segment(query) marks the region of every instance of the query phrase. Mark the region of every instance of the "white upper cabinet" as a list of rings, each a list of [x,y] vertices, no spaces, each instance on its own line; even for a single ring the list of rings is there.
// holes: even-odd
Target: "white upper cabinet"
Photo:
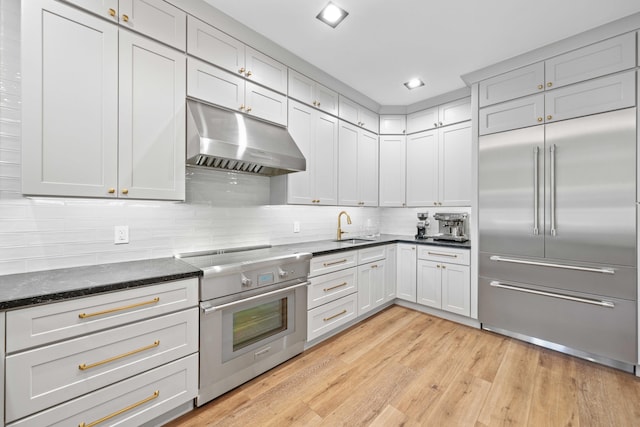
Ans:
[[[545,61],[546,89],[563,86],[635,67],[636,40],[635,33],[629,33],[597,43],[555,57]]]
[[[186,24],[187,14],[176,7],[162,0],[67,0],[67,1],[93,13],[112,20],[118,23],[124,28],[138,32],[180,50],[185,51],[186,45]]]
[[[178,200],[183,200],[185,196],[185,79],[185,58],[184,54],[128,31],[121,31],[119,35],[120,48],[119,53],[120,76],[119,81],[119,177],[120,197]]]
[[[406,202],[407,206],[430,206],[437,205],[438,199],[438,134],[437,130],[431,130],[407,136],[406,147]]]
[[[346,121],[378,134],[378,125],[379,119],[377,114],[340,95],[339,98],[339,118]]]
[[[187,21],[187,53],[249,80],[283,94],[287,94],[287,66],[259,52],[217,29],[189,15]]]
[[[409,134],[437,128],[471,120],[471,99],[467,97],[432,108],[415,112],[407,115],[407,133]]]
[[[23,153],[29,157],[23,163],[22,193],[53,196],[108,197],[184,200],[185,128],[184,98],[185,94],[185,55],[158,43],[126,31],[107,21],[53,0],[27,1],[23,5],[23,28],[29,36],[23,37]]]
[[[338,204],[342,206],[378,206],[378,136],[348,123],[340,121],[338,144],[339,148],[338,157]]]
[[[405,193],[406,177],[406,136],[381,136],[379,144],[380,159],[379,166],[379,206],[384,207],[402,207],[406,206],[406,197]]]
[[[406,115],[380,115],[380,135],[404,135],[406,132]]]
[[[536,125],[544,122],[544,93],[526,97],[506,102],[480,109],[479,114],[479,134],[482,135],[520,128]]]
[[[288,96],[302,102],[315,107],[332,115],[338,115],[338,93],[293,70],[289,70]]]
[[[195,58],[187,57],[187,95],[214,104],[282,125],[287,125],[287,100],[286,96],[246,80],[238,75],[230,73]]]
[[[479,106],[481,107],[528,95],[536,93],[544,90],[545,77],[544,74],[544,63],[540,62],[511,71],[488,79],[480,82],[479,87]]]

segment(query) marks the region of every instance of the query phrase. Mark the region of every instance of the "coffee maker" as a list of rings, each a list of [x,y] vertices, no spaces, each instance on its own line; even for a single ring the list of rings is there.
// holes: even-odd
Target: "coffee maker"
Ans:
[[[415,235],[415,239],[425,239],[429,237],[426,234],[427,228],[430,224],[428,218],[428,212],[423,212],[421,213],[417,213],[418,221],[416,226],[417,228],[417,234]]]
[[[446,240],[460,242],[465,242],[469,240],[466,231],[468,213],[436,213],[433,218],[439,222],[439,233],[433,236],[434,240]]]

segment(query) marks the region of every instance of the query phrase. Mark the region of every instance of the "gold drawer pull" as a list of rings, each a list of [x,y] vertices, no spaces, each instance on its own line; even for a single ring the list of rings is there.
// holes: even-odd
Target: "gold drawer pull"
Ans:
[[[345,286],[349,283],[346,282],[344,282],[338,285],[327,288],[324,288],[324,290],[325,292],[341,287]]]
[[[340,316],[348,312],[346,311],[348,310],[344,309],[342,311],[336,314],[329,317],[323,319],[325,322]]]
[[[146,305],[158,303],[160,299],[159,297],[156,297],[151,300],[133,304],[121,307],[110,309],[105,310],[92,313],[81,313],[77,316],[82,319],[102,315],[119,311],[122,311]]]
[[[430,252],[429,250],[428,254],[431,255],[442,256],[456,258],[459,256],[455,254],[440,253],[434,252]]]
[[[347,262],[347,259],[343,259],[338,261],[327,263],[323,263],[324,267],[327,267],[335,265],[340,264]]]
[[[120,415],[135,408],[155,399],[159,396],[159,390],[156,390],[152,395],[138,402],[132,404],[100,419],[87,424],[83,422],[79,424],[79,427],[93,427],[116,416]]]
[[[135,350],[116,356],[97,362],[88,365],[83,363],[84,364],[79,365],[79,369],[83,371],[95,367],[114,361],[136,354],[159,346],[161,341],[157,340],[152,344]]]

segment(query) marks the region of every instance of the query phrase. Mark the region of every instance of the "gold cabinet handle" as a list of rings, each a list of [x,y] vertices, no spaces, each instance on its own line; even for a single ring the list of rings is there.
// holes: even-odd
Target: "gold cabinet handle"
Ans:
[[[541,90],[545,87],[544,86],[543,84],[539,84],[537,88],[540,90]]]
[[[243,74],[245,72],[245,68],[243,67],[239,69],[238,72],[238,73]]]
[[[160,340],[156,340],[154,343],[128,352],[123,354],[111,357],[107,359],[89,364],[81,364],[77,367],[82,371],[109,363],[132,355],[160,346]]]
[[[336,314],[323,319],[324,322],[331,320],[344,314],[348,312],[346,311],[348,310],[344,309],[342,311]]]
[[[552,82],[548,82],[547,85],[547,87],[552,87],[553,83],[552,85]]]
[[[251,112],[252,110],[252,108],[251,107],[247,107],[245,111],[247,112]]]
[[[322,289],[326,292],[345,286],[349,283],[346,282],[343,282],[343,283],[327,288]]]
[[[459,256],[455,254],[453,254],[443,253],[427,251],[429,252],[427,252],[429,255],[442,256],[456,258]]]
[[[245,74],[246,77],[248,77],[252,76],[252,72],[251,71],[247,71]]]
[[[549,114],[547,117],[547,120],[551,120],[552,118],[551,114],[550,116]]]
[[[91,313],[81,313],[77,316],[82,319],[98,316],[115,312],[127,310],[138,307],[158,303],[161,299],[158,297],[156,297],[151,300],[120,307],[109,309]]]
[[[244,104],[241,104],[240,108],[239,106],[239,110],[241,110],[241,111],[245,109],[245,108]]]
[[[442,202],[438,202],[438,205],[441,206],[442,204]]]
[[[341,260],[333,262],[325,263],[324,262],[324,267],[327,267],[344,263],[348,262],[347,261],[347,259],[343,259]]]
[[[446,269],[446,266],[444,265],[442,265],[442,269]]]
[[[318,101],[317,106],[320,107],[321,103],[319,102]]]
[[[317,101],[314,100],[313,103],[314,106],[317,106]]]
[[[127,195],[129,192],[129,190],[125,188],[126,189],[122,189],[122,194]]]
[[[438,264],[435,266],[438,268],[440,268],[440,265]]]
[[[116,13],[117,12],[113,9],[111,7],[108,11],[110,16],[115,17]]]
[[[374,265],[376,264],[372,265],[371,266],[372,270],[374,268],[378,268],[378,265]]]
[[[129,19],[128,15],[124,14],[122,15],[122,19],[124,22],[128,22],[129,20]]]
[[[433,123],[434,127],[437,127],[439,125],[435,122]]]
[[[159,390],[156,390],[152,395],[138,402],[132,404],[111,414],[90,423],[85,423],[83,422],[79,424],[79,427],[93,427],[116,416],[120,415],[142,405],[159,397]]]
[[[114,194],[115,192],[115,188],[109,188],[108,191],[109,194]]]
[[[537,120],[538,122],[542,122],[543,120],[543,118],[542,117],[538,117]]]

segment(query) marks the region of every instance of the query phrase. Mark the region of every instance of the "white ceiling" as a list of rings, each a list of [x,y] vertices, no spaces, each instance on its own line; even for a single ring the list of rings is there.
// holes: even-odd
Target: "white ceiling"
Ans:
[[[459,76],[640,11],[640,0],[456,0],[332,0],[350,14],[335,30],[314,18],[329,0],[204,0],[208,3],[382,105],[408,105],[466,86]],[[421,77],[427,85],[409,92],[402,84],[414,76]]]

